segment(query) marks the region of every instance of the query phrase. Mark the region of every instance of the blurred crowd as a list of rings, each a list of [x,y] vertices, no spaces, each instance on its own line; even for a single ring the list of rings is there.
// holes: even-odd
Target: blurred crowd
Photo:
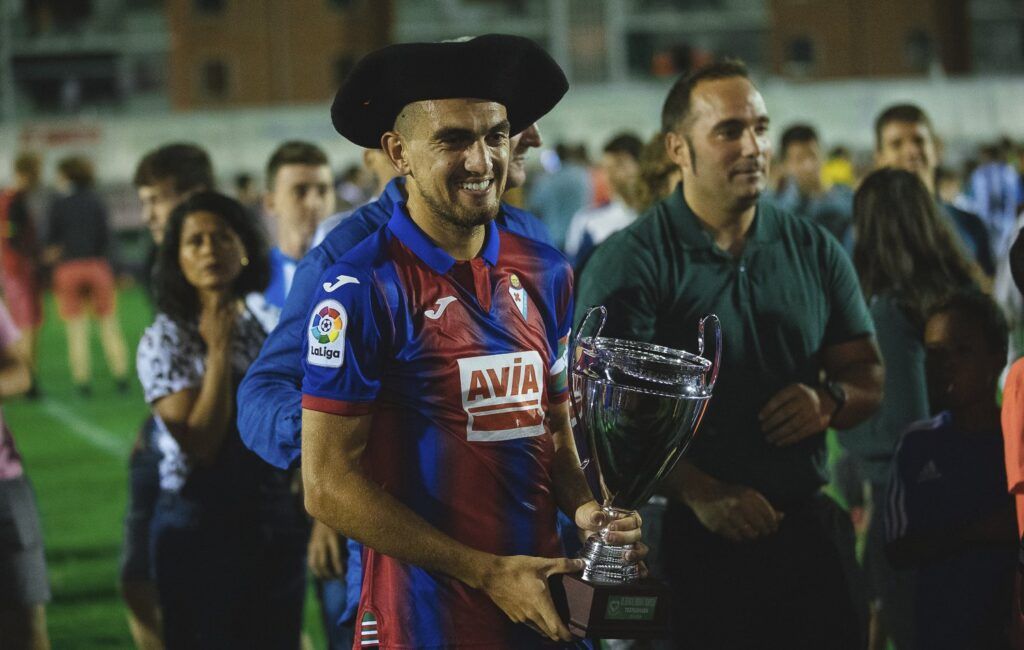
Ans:
[[[1024,215],[1024,145],[1007,138],[979,145],[976,156],[955,166],[944,164],[942,142],[924,107],[899,103],[878,113],[870,159],[859,159],[811,125],[772,120],[770,181],[760,200],[819,227],[848,257],[865,300],[884,366],[884,392],[875,414],[836,432],[829,487],[861,541],[857,578],[864,634],[855,646],[872,648],[1011,647],[1020,617],[1017,550],[1024,528],[1023,480],[1024,401],[1023,380],[1007,368],[1024,352],[1024,243],[1016,243]],[[208,153],[193,143],[170,143],[141,156],[133,182],[151,241],[140,277],[157,315],[140,342],[134,365],[153,413],[140,427],[132,457],[121,581],[133,637],[140,648],[187,647],[199,633],[208,647],[292,647],[298,642],[307,571],[315,581],[331,648],[352,647],[359,587],[359,551],[334,531],[306,516],[294,470],[275,468],[247,448],[236,427],[237,387],[278,320],[302,257],[355,210],[395,190],[397,173],[380,150],[366,150],[362,162],[335,174],[327,153],[311,143],[291,141],[274,150],[261,174],[242,174],[221,194]],[[18,154],[9,186],[0,196],[0,263],[3,269],[0,317],[0,395],[45,399],[36,363],[44,293],[52,290],[68,340],[68,373],[81,396],[96,394],[89,352],[93,320],[116,392],[127,391],[131,361],[118,318],[118,281],[106,200],[95,188],[94,161],[75,155],[56,162],[52,183],[43,178],[41,151]],[[683,171],[666,134],[617,133],[593,156],[579,143],[561,142],[549,148],[535,126],[513,141],[508,202],[537,216],[580,278],[609,272],[607,246],[682,194]],[[0,431],[0,524],[16,516],[24,533],[17,545],[0,538],[0,589],[18,585],[0,604],[0,646],[46,647],[44,606],[49,597],[38,518],[11,432]],[[673,552],[656,537],[667,499],[659,495],[643,510],[652,573],[670,572],[659,558]]]

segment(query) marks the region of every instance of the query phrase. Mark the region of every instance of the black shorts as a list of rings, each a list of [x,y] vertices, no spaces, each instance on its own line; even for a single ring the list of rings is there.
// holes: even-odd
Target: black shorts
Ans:
[[[47,576],[41,527],[33,491],[27,477],[23,476],[14,479],[0,480],[0,608],[38,605],[48,602],[51,596]]]
[[[150,558],[150,530],[156,503],[160,493],[159,472],[160,453],[153,443],[153,437],[155,430],[155,420],[150,416],[143,425],[140,434],[141,445],[132,453],[129,464],[129,495],[124,525],[124,538],[120,571],[122,581],[152,581],[152,564]]]

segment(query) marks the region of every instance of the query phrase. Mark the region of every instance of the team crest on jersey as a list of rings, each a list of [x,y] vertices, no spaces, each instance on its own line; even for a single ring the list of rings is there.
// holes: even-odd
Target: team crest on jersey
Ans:
[[[525,321],[527,319],[528,311],[528,298],[525,290],[522,286],[521,281],[515,273],[509,275],[509,292],[516,307]]]
[[[339,368],[343,365],[345,346],[345,338],[348,322],[347,312],[340,302],[333,300],[323,300],[314,309],[309,323],[308,338],[307,363],[316,366],[332,368]]]
[[[542,399],[544,387],[544,367],[540,354],[531,350],[527,351],[459,359],[462,405],[468,416],[467,437],[468,441],[501,441],[541,435],[544,431]]]

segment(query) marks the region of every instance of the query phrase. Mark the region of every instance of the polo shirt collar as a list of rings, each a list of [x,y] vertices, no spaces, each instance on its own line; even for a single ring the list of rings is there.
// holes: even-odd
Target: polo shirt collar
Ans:
[[[431,240],[409,216],[404,199],[394,204],[388,226],[389,231],[421,260],[437,273],[442,275],[449,272],[457,260]],[[500,250],[500,241],[497,227],[493,219],[485,227],[485,241],[479,255],[491,266],[496,266]]]
[[[688,205],[684,197],[682,183],[678,183],[675,191],[665,200],[670,213],[676,217],[675,221],[679,224],[682,243],[685,248],[700,250],[718,250],[711,235],[702,225],[698,217]],[[747,245],[767,243],[777,240],[780,235],[778,222],[773,210],[765,208],[764,201],[759,199],[754,219],[746,238]]]

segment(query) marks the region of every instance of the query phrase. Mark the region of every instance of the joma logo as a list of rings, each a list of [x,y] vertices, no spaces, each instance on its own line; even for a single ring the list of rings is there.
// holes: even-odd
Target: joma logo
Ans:
[[[539,435],[543,433],[544,412],[542,403],[544,386],[544,367],[540,355],[533,350],[527,351],[470,358],[459,360],[462,402],[468,416],[467,438],[472,441],[499,441]]]

